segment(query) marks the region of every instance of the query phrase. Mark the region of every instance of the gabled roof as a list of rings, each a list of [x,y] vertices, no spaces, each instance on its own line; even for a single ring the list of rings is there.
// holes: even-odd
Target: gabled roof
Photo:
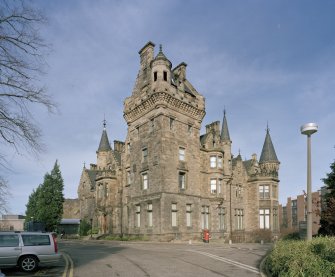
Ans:
[[[232,159],[232,164],[234,168],[236,166],[238,161],[242,161],[242,158],[240,154],[238,156]]]
[[[230,137],[228,127],[226,116],[226,112],[224,109],[224,115],[222,124],[221,135],[221,142],[226,141],[230,141]]]
[[[259,162],[261,163],[270,162],[279,162],[278,158],[277,158],[276,154],[271,138],[269,131],[269,128],[267,128],[267,131],[263,147]]]
[[[253,160],[251,159],[249,160],[247,160],[243,161],[243,163],[247,171],[248,172],[249,172],[253,164]]]

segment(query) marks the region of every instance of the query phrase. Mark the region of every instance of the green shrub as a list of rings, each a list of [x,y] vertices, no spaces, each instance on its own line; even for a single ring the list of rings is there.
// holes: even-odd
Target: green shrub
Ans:
[[[84,236],[88,235],[89,231],[90,233],[91,227],[90,223],[84,219],[80,221],[79,234],[80,236]]]
[[[300,237],[299,232],[292,232],[294,233],[289,233],[283,236],[282,239],[283,240],[298,240],[302,239]]]
[[[323,237],[315,238],[310,242],[293,240],[281,240],[277,242],[266,260],[266,265],[267,269],[274,277],[279,276],[292,276],[296,277],[311,276],[315,277],[320,276],[320,277],[335,276],[335,238]]]
[[[99,228],[97,227],[93,227],[92,230],[92,234],[98,234],[99,232]],[[88,230],[87,235],[91,235],[91,230],[92,229]]]

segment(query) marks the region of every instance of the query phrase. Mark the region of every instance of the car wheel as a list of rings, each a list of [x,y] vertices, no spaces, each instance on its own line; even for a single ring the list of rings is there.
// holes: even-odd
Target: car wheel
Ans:
[[[38,265],[38,261],[36,257],[32,256],[25,256],[21,258],[20,257],[19,264],[20,269],[26,272],[30,272],[34,271],[37,267]]]

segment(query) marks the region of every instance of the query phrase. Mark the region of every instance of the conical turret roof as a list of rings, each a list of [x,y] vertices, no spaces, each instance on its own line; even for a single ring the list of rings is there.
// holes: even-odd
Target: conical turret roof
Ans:
[[[98,150],[98,152],[103,151],[107,151],[111,150],[110,144],[108,138],[106,130],[106,122],[105,119],[103,124],[104,126],[100,142]]]
[[[277,158],[276,154],[271,138],[269,131],[269,128],[267,128],[267,131],[263,147],[259,162],[261,163],[270,162],[279,162],[278,158]]]
[[[226,112],[224,109],[224,115],[223,119],[221,132],[221,136],[220,138],[221,142],[226,141],[230,141],[230,137],[228,127],[226,116]]]
[[[168,62],[170,68],[172,65],[172,64],[167,58],[163,52],[162,49],[162,45],[160,44],[159,52],[158,53],[155,58],[155,60],[164,60]]]

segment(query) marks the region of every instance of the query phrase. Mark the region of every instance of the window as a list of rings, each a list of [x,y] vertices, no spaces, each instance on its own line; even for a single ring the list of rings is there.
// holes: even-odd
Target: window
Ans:
[[[174,126],[174,120],[175,122],[174,118],[170,118],[170,130],[173,130]]]
[[[260,229],[269,229],[270,227],[270,209],[260,209],[259,212],[259,225]]]
[[[242,185],[236,185],[236,198],[242,198]]]
[[[219,228],[220,230],[224,230],[225,229],[225,225],[226,209],[223,207],[219,207]]]
[[[171,219],[172,227],[176,227],[177,225],[177,205],[176,203],[172,203],[171,206]]]
[[[192,205],[190,204],[186,204],[186,226],[188,227],[192,227],[192,216],[191,218],[192,212]]]
[[[181,161],[185,161],[185,148],[180,147],[179,150],[179,160]]]
[[[184,190],[186,187],[186,173],[184,172],[179,172],[179,178],[178,176],[179,181],[178,179],[179,183],[179,189]]]
[[[163,77],[164,81],[167,81],[167,72],[165,71],[163,71]]]
[[[147,173],[143,173],[142,176],[142,186],[143,190],[147,190],[148,188],[148,175]]]
[[[235,226],[236,230],[243,230],[244,226],[243,217],[244,216],[243,213],[243,209],[235,209]]]
[[[157,81],[157,72],[154,72],[154,81]]]
[[[11,234],[5,235],[4,234],[0,236],[0,247],[15,247],[19,246],[19,239],[18,235],[14,234]]]
[[[296,200],[292,200],[291,204],[292,208],[291,207],[292,219],[292,224],[293,226],[297,226],[298,224],[297,206],[297,200],[295,199]]]
[[[192,125],[188,125],[188,133],[190,133],[191,135],[192,131]]]
[[[211,194],[216,194],[217,192],[217,180],[215,179],[211,179],[210,182],[210,186]]]
[[[141,217],[140,219],[141,212],[141,208],[139,204],[137,205],[136,206],[136,222],[135,226],[139,228],[141,224]]]
[[[223,161],[222,156],[219,156],[214,155],[210,156],[210,168],[222,168],[223,164]]]
[[[269,185],[259,185],[259,198],[262,199],[268,199],[270,198],[269,189]]]
[[[222,192],[222,179],[218,179],[218,184],[217,189],[219,194],[223,193]]]
[[[35,246],[50,245],[50,240],[49,235],[22,235],[22,239],[25,246]]]
[[[127,172],[127,185],[130,186],[131,184],[131,174],[129,169]]]
[[[152,203],[148,203],[147,206],[148,222],[148,227],[152,227],[153,226],[152,213]]]
[[[209,206],[202,206],[201,217],[202,215],[202,229],[208,229],[209,225]]]
[[[216,168],[217,166],[217,157],[215,156],[210,156],[210,167],[212,168]]]
[[[222,168],[223,164],[222,163],[223,161],[222,156],[218,156],[218,161],[217,159],[218,167],[218,168]]]
[[[142,149],[142,162],[147,162],[148,155],[148,151],[147,148],[143,148],[145,149]]]
[[[130,145],[131,147],[130,143],[127,143],[127,148],[128,154],[130,151]]]

